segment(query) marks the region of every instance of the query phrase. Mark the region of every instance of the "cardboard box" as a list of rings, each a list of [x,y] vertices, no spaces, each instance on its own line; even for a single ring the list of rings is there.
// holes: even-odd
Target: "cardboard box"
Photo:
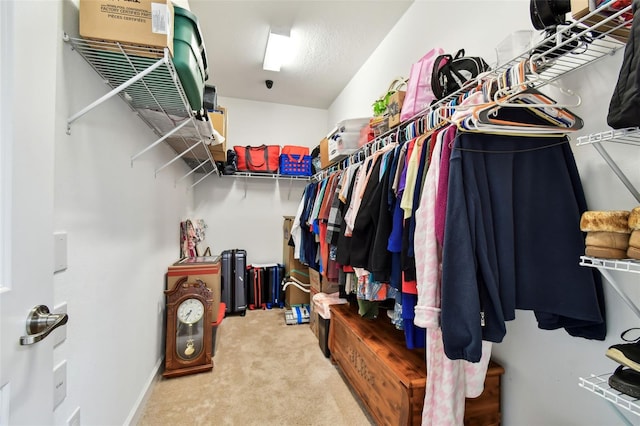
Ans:
[[[387,109],[389,116],[388,122],[389,128],[393,128],[401,123],[400,116],[402,105],[407,91],[397,91],[390,96]]]
[[[605,33],[611,31],[611,32],[607,35],[623,43],[628,41],[630,34],[630,28],[619,28],[612,31],[611,30],[619,25],[619,23],[615,23],[613,20],[605,23],[599,24],[602,20],[607,18],[607,15],[601,14],[597,14],[584,20],[585,25],[591,26],[593,30]],[[590,10],[590,0],[571,0],[571,15],[575,20],[579,20],[587,15],[594,10],[593,5]]]
[[[325,279],[323,279],[321,284],[322,292],[325,293],[329,294],[334,293],[339,291],[339,283],[337,282],[332,282]]]
[[[226,163],[227,159],[227,111],[225,107],[218,106],[216,110],[208,112],[209,119],[214,128],[219,134],[225,138],[224,143],[208,146],[214,160],[224,162]]]
[[[283,263],[285,267],[285,276],[290,276],[303,283],[308,284],[310,283],[308,266],[300,262],[299,259],[295,259],[294,253],[295,249],[294,247],[289,245],[290,234],[294,219],[294,216],[283,216],[284,220],[282,229],[283,233]]]
[[[314,269],[310,268],[309,269],[309,273],[311,289],[318,293],[322,291],[322,277],[319,272]]]
[[[79,11],[79,30],[81,37],[95,40],[116,41],[125,44],[161,49],[168,48],[173,56],[174,22],[174,9],[171,0],[141,0],[131,1],[109,0],[80,0]]]
[[[211,318],[217,319],[221,302],[221,285],[220,274],[221,270],[220,257],[217,256],[213,257],[200,257],[184,259],[175,263],[168,268],[166,289],[169,290],[173,289],[178,281],[182,278],[186,276],[188,281],[202,280],[212,292],[213,296],[213,301],[211,309]]]
[[[295,285],[288,285],[285,289],[285,304],[287,308],[291,308],[291,306],[297,305],[310,304],[310,293],[306,292]]]
[[[333,164],[329,159],[329,142],[327,138],[323,138],[320,143],[320,152],[321,168],[323,169],[328,167],[332,164]]]

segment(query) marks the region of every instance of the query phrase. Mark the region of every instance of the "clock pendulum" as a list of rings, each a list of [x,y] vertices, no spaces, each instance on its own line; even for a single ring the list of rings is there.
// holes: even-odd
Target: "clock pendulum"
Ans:
[[[188,324],[188,339],[187,339],[185,348],[184,353],[187,357],[191,355],[195,352],[193,335],[192,334],[192,330],[193,324],[189,323],[191,324]]]

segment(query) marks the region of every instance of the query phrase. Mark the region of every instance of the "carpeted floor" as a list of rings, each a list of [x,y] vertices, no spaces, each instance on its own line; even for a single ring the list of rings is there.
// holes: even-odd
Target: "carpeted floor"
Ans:
[[[368,426],[373,424],[334,365],[321,352],[316,338],[308,325],[285,325],[283,309],[248,311],[245,317],[228,315],[218,327],[213,371],[181,377],[156,381],[139,420],[138,425],[331,425]]]

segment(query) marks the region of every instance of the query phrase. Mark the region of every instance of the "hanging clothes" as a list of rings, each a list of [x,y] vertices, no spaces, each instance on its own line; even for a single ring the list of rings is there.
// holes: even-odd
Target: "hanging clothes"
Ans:
[[[572,336],[603,340],[606,334],[604,298],[601,280],[597,271],[579,266],[577,260],[584,250],[584,241],[579,228],[580,216],[587,208],[575,161],[566,137],[518,137],[498,135],[459,133],[455,140],[450,162],[448,195],[442,264],[442,329],[445,353],[450,358],[479,362],[482,354],[482,340],[501,342],[506,333],[505,322],[515,318],[515,309],[534,310],[539,328],[549,330],[563,328]]]
[[[304,201],[305,199],[305,204],[299,219],[300,225],[300,240],[301,242],[300,261],[305,264],[314,269],[317,269],[316,257],[317,249],[314,235],[308,223],[309,218],[311,214],[317,193],[318,187],[318,183],[311,183],[305,188]]]
[[[471,363],[461,360],[451,360],[445,356],[439,319],[440,305],[440,268],[439,249],[435,229],[438,182],[440,175],[441,149],[453,139],[449,131],[443,131],[436,140],[433,151],[433,156],[426,175],[419,206],[416,212],[416,225],[415,246],[418,301],[415,307],[415,325],[427,328],[426,360],[429,377],[426,384],[422,418],[422,426],[451,425],[463,425],[466,397],[472,398],[480,395],[484,388],[484,381],[491,353],[491,343],[483,342],[481,363]]]

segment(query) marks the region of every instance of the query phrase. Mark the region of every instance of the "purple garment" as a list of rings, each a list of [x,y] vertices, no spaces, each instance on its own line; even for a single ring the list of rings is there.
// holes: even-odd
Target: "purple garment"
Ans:
[[[402,199],[400,193],[403,193],[406,185],[406,181],[408,165],[413,146],[415,143],[415,139],[408,142],[407,156],[405,156],[405,160],[398,184],[398,195],[399,193],[398,200]]]

